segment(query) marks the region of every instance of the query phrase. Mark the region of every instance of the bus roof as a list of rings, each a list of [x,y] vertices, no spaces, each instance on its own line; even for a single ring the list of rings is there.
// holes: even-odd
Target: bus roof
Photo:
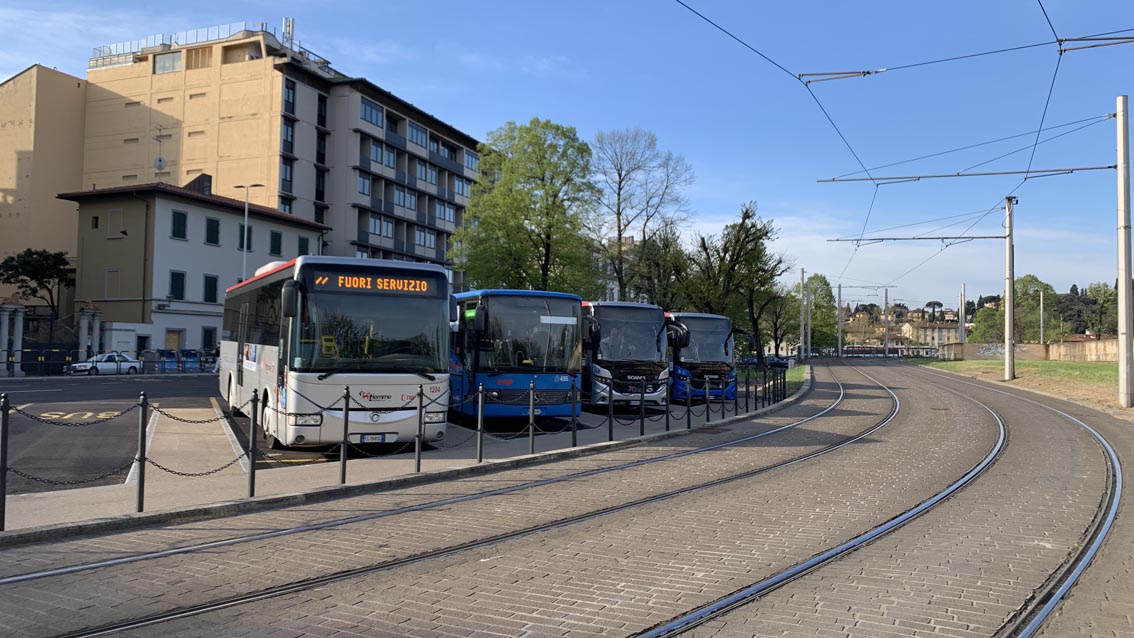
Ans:
[[[396,268],[404,270],[427,272],[447,277],[445,270],[440,265],[393,260],[352,257],[322,256],[306,255],[289,260],[273,268],[226,289],[226,293],[233,291],[287,269],[298,268],[305,266],[342,266]]]
[[[576,300],[582,302],[582,298],[578,295],[567,293],[551,291],[529,290],[501,289],[479,289],[455,294],[454,297],[459,300],[493,296],[518,296],[559,298]]]
[[[593,306],[598,307],[602,306],[609,307],[640,308],[644,308],[662,310],[659,305],[637,302],[605,301],[584,301],[583,306]]]
[[[722,315],[705,313],[689,312],[670,312],[669,315],[675,318],[689,317],[690,318],[710,318],[723,319],[731,321],[728,317]]]

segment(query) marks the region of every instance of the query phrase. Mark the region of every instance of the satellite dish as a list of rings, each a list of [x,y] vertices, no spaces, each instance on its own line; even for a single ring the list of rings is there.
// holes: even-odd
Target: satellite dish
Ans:
[[[163,171],[166,167],[167,164],[165,158],[161,156],[157,156],[154,161],[154,168],[158,171]]]

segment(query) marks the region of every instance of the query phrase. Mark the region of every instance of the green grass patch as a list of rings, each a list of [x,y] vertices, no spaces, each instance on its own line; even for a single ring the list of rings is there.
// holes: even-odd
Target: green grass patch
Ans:
[[[1032,376],[1064,380],[1085,385],[1113,387],[1118,383],[1118,368],[1115,362],[1027,361],[1016,361],[1015,365],[1017,376]],[[1003,372],[1003,360],[940,361],[928,358],[910,358],[903,361],[964,374]]]

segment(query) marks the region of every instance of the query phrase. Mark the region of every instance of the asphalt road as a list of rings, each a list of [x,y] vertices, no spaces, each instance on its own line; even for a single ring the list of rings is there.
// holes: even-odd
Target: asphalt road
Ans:
[[[15,473],[8,476],[8,492],[12,494],[121,483],[125,480],[136,451],[139,413],[136,407],[141,392],[145,392],[149,401],[164,408],[209,407],[209,397],[219,395],[215,375],[194,375],[180,376],[59,377],[22,379],[0,379],[0,393],[6,393],[11,405],[25,412],[61,425],[42,423],[13,411],[10,418],[8,464],[15,471],[53,482],[36,481]],[[79,424],[110,417],[127,410],[126,414],[96,424],[83,426]]]

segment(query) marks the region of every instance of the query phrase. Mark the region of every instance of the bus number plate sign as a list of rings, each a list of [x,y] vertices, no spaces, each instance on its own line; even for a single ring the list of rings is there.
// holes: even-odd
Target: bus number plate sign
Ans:
[[[362,434],[360,442],[363,443],[386,443],[386,434],[382,434]]]

